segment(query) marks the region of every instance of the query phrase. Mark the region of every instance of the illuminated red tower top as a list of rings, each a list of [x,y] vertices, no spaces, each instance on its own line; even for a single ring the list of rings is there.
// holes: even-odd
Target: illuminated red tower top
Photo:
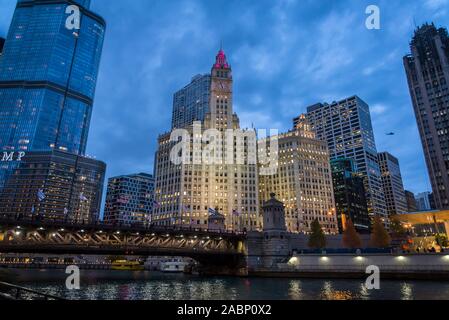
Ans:
[[[216,57],[216,61],[213,67],[213,68],[218,69],[230,69],[230,65],[227,63],[227,59],[223,49],[222,50],[221,48]]]

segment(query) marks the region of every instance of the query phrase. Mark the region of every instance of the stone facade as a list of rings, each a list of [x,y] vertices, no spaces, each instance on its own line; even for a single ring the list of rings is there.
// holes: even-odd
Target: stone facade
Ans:
[[[304,117],[300,122],[295,130],[277,136],[279,149],[279,157],[277,170],[270,175],[259,175],[259,195],[261,206],[270,199],[270,195],[273,191],[285,205],[285,219],[288,232],[297,233],[309,233],[312,222],[317,218],[327,234],[333,234],[338,233],[338,229],[336,213],[328,148],[326,142],[318,140]],[[271,142],[265,142],[271,146]]]
[[[263,232],[248,232],[246,246],[248,272],[262,270],[274,270],[280,265],[287,263],[292,256],[296,253],[300,253],[304,250],[310,249],[308,245],[309,236],[304,234],[290,233],[287,230],[285,220],[285,209],[284,204],[276,199],[274,194],[271,194],[271,199],[262,206],[264,226]],[[339,249],[343,248],[342,235],[327,235],[327,249]],[[364,248],[369,246],[369,235],[362,235],[361,238]]]
[[[157,204],[153,212],[153,220],[154,225],[171,226],[190,226],[204,229],[208,229],[208,210],[215,207],[225,217],[225,229],[235,231],[253,231],[260,230],[260,224],[258,193],[258,181],[257,164],[249,161],[248,150],[255,150],[256,140],[256,133],[252,130],[240,130],[240,122],[238,117],[233,111],[233,83],[232,70],[226,59],[225,53],[221,49],[211,70],[210,96],[209,109],[204,120],[193,123],[190,127],[184,128],[182,139],[195,148],[184,154],[181,164],[173,163],[172,152],[178,141],[172,139],[180,130],[162,135],[159,139],[159,147],[156,154],[155,169],[156,183],[155,188],[155,200]],[[244,162],[231,161],[227,158],[229,150],[233,151],[233,156],[242,152]],[[227,135],[230,130],[233,134],[231,141]],[[215,145],[214,151],[210,150],[212,145]],[[195,146],[200,146],[202,150],[197,150]]]

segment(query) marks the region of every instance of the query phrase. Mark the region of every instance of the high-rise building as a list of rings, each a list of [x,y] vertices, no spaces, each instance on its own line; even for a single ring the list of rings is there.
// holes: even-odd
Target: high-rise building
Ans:
[[[174,94],[173,105],[172,129],[189,127],[196,121],[204,121],[206,115],[209,111],[210,96],[211,74],[206,74],[204,75],[198,75],[193,78],[190,84]]]
[[[80,155],[85,155],[86,146],[99,67],[105,33],[105,21],[101,17],[89,10],[90,0],[43,0],[18,0],[0,61],[0,151],[43,151],[58,150]],[[66,13],[67,6],[77,4],[81,13],[79,30],[75,29],[71,30],[71,25],[65,23],[71,20],[70,15]],[[0,172],[0,188],[6,182],[6,177],[14,168],[3,163]]]
[[[357,96],[353,96],[341,101],[330,104],[316,104],[307,108],[307,112],[306,116],[317,135],[318,139],[326,141],[328,145],[331,160],[342,158],[348,158],[353,160],[356,167],[356,171],[360,173],[364,180],[368,209],[371,216],[375,215],[384,218],[386,224],[388,223],[386,205],[382,186],[382,182],[371,118],[369,107],[364,101]],[[296,118],[294,120],[295,128],[300,118]]]
[[[429,211],[435,209],[433,206],[432,193],[428,192],[424,192],[417,194],[415,197],[418,211]]]
[[[152,175],[143,173],[126,175],[110,178],[108,184],[104,216],[104,221],[109,224],[123,225],[128,226],[138,226],[149,225],[151,222],[151,214],[153,209],[154,197],[154,179]]]
[[[0,38],[0,57],[2,54],[5,41],[5,39],[1,37]]]
[[[303,118],[303,122],[295,130],[276,136],[279,149],[278,169],[272,174],[259,176],[259,190],[260,208],[272,198],[271,194],[275,193],[280,201],[285,204],[285,218],[287,230],[294,233],[305,233],[310,232],[311,223],[317,219],[328,234],[337,234],[338,230],[332,182],[331,169],[329,163],[329,155],[326,142],[317,140],[314,133]],[[262,141],[264,145],[270,146],[269,141]]]
[[[407,202],[405,197],[405,193],[400,167],[399,160],[388,152],[383,152],[378,154],[378,157],[381,170],[382,178],[382,182],[385,198],[387,208],[387,212],[389,216],[407,213]]]
[[[232,70],[227,61],[224,51],[220,50],[211,71],[209,110],[203,122],[199,121],[185,129],[186,140],[199,144],[201,150],[188,151],[180,163],[175,163],[171,157],[173,149],[179,137],[172,141],[170,132],[159,137],[159,146],[156,154],[155,171],[155,207],[153,211],[153,223],[157,225],[189,225],[199,228],[207,228],[209,213],[219,211],[225,218],[225,225],[227,229],[238,230],[257,230],[260,226],[260,218],[258,214],[258,184],[257,163],[249,161],[247,155],[249,148],[256,148],[256,135],[254,131],[241,131],[238,117],[233,111],[233,85]],[[243,162],[235,161],[228,162],[223,159],[229,149],[236,155],[237,149],[241,150],[245,160]],[[229,131],[242,133],[243,137],[232,136],[232,140],[218,138]],[[214,140],[215,151],[208,153],[204,150],[209,148]],[[216,139],[209,134],[218,135]]]
[[[405,189],[405,194],[407,206],[407,212],[409,213],[413,213],[418,211],[417,203],[415,197],[414,193],[410,191],[406,190]]]
[[[404,64],[406,72],[411,96],[420,134],[433,191],[435,203],[438,209],[449,209],[449,141],[448,137],[449,125],[449,38],[447,29],[443,28],[437,29],[433,24],[424,24],[415,31],[411,44],[411,54],[404,57]]]
[[[338,222],[338,227],[341,234],[345,231],[348,220],[351,220],[357,231],[362,234],[366,234],[370,232],[371,221],[369,216],[363,179],[360,174],[356,172],[354,162],[352,159],[340,158],[331,161],[331,166],[332,172],[334,193],[336,205],[336,210]]]
[[[13,160],[18,162],[17,167],[10,176],[0,196],[0,216],[14,217],[18,219],[27,218],[84,223],[90,223],[98,221],[102,196],[106,165],[102,162],[92,159],[60,151],[27,152],[22,158]]]

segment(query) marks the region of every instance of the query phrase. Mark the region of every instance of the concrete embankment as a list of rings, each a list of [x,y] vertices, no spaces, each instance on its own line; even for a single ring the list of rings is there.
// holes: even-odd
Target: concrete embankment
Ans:
[[[322,255],[296,255],[292,257],[288,263],[274,265],[270,268],[252,268],[248,271],[250,276],[261,277],[315,278],[326,279],[366,279],[373,271],[373,267],[378,269],[381,279],[420,280],[440,280],[449,281],[449,255],[441,254],[410,255],[332,255],[320,254]]]

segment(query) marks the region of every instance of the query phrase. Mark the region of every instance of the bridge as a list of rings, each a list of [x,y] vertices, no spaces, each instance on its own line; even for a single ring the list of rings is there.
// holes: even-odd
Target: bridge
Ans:
[[[78,255],[126,255],[149,256],[170,256],[189,257],[197,261],[200,266],[200,272],[219,274],[246,274],[246,234],[211,230],[197,229],[189,227],[120,227],[100,223],[92,224],[67,223],[59,221],[50,221],[20,220],[4,217],[0,219],[0,253],[9,253]]]

